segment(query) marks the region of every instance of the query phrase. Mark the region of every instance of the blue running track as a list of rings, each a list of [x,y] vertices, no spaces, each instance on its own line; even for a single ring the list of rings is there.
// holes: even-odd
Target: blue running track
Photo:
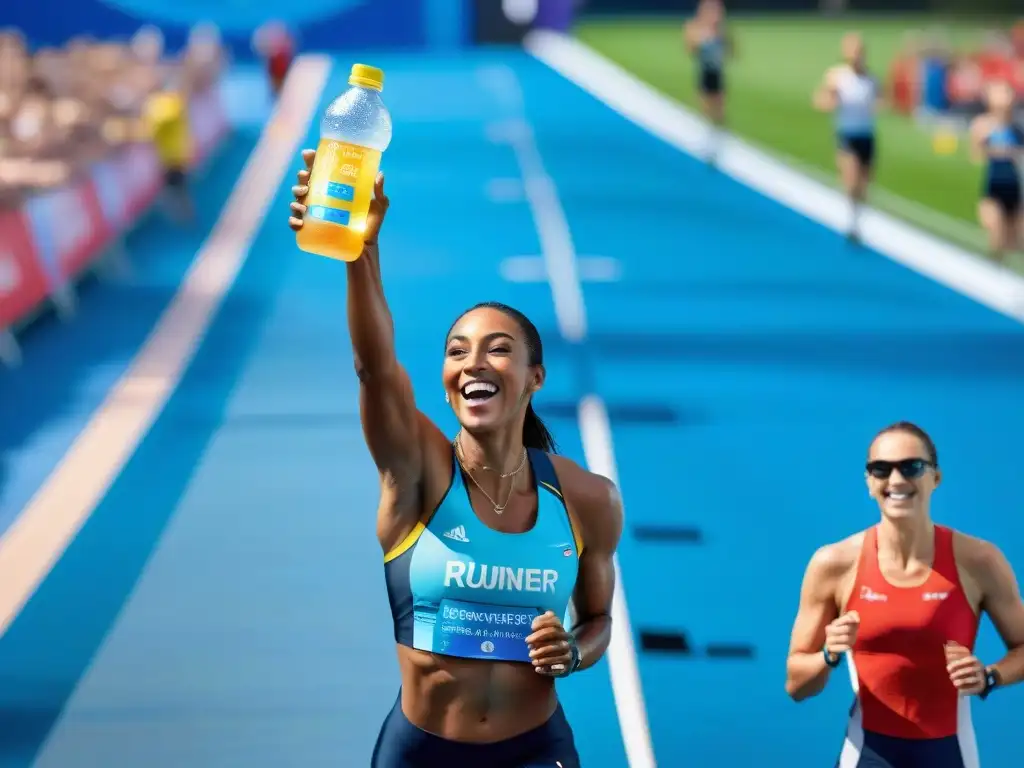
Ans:
[[[1024,422],[1024,328],[768,200],[657,140],[524,53],[499,51],[443,59],[379,56],[397,129],[385,162],[392,205],[381,258],[401,349],[424,411],[452,429],[439,380],[443,334],[459,310],[481,299],[499,299],[524,309],[541,329],[548,347],[549,383],[539,402],[567,455],[584,460],[574,407],[583,394],[597,393],[609,411],[628,523],[619,554],[655,752],[660,766],[833,765],[842,739],[851,688],[840,674],[823,697],[797,708],[783,694],[784,658],[803,568],[815,547],[873,523],[877,513],[862,487],[866,441],[884,423],[907,417],[933,430],[948,474],[935,502],[939,520],[999,543],[1019,573],[1024,572],[1024,524],[1016,497]],[[374,519],[376,478],[362,442],[343,306],[344,268],[299,252],[285,223],[290,174],[188,371],[162,413],[80,533],[0,640],[0,767],[364,766],[398,682]],[[128,282],[88,285],[76,323],[43,322],[26,339],[26,366],[0,375],[0,527],[8,527],[58,462],[146,338],[213,223],[259,134],[251,112],[210,169],[200,194],[201,227],[181,235],[154,215],[128,239],[136,270]],[[617,279],[583,282],[588,332],[583,345],[562,340],[548,283],[503,279],[504,259],[541,254],[537,231],[526,199],[516,193],[520,171],[511,147],[493,138],[513,107],[492,87],[496,76],[516,80],[525,96],[521,109],[565,210],[578,254],[617,260]],[[589,768],[627,766],[606,662],[559,687]],[[1013,766],[1024,695],[1011,690],[973,708],[985,766]],[[642,650],[640,632],[683,634],[688,652]],[[343,89],[348,57],[333,68],[323,100]],[[993,660],[1002,648],[986,623],[979,655]],[[715,658],[708,647],[732,646],[732,657]]]

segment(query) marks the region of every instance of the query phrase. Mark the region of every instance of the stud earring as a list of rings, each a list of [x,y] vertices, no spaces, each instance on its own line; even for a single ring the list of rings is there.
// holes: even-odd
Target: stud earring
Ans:
[[[447,391],[445,394],[445,402],[449,404],[450,404],[450,395]]]

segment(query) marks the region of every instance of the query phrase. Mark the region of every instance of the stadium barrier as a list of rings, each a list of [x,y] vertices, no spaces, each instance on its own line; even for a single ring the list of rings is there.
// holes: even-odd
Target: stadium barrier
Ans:
[[[104,255],[114,248],[154,203],[163,186],[162,170],[153,146],[142,143],[129,145],[90,167],[87,174],[60,188],[34,195],[17,209],[0,210],[0,360],[13,365],[21,359],[14,334],[50,305],[63,315],[70,314],[75,283],[99,263]],[[217,84],[190,99],[189,118],[194,145],[193,167],[205,163],[228,135],[230,128]]]

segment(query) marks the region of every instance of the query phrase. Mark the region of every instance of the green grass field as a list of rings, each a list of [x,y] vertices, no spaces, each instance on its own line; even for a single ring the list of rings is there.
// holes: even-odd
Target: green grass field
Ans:
[[[870,67],[886,80],[890,62],[908,31],[934,26],[937,20],[908,17],[829,19],[810,17],[775,16],[730,19],[737,52],[727,69],[728,123],[735,133],[827,182],[835,184],[835,145],[830,116],[816,112],[811,105],[812,93],[826,68],[838,60],[840,39],[845,30],[861,30],[867,42]],[[985,238],[976,223],[976,209],[981,182],[981,168],[970,161],[963,139],[953,154],[935,153],[932,133],[904,115],[886,112],[880,117],[877,179],[871,203],[976,252],[984,252]],[[694,65],[682,46],[682,18],[648,18],[584,19],[574,31],[579,39],[666,94],[690,106],[697,107]],[[975,24],[951,22],[943,25],[954,46],[973,50],[986,30]],[[1024,271],[1024,258],[1015,257],[1012,265]]]

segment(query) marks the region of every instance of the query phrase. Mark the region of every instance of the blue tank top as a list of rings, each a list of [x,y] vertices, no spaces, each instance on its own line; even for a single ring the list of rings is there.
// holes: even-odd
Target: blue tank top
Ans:
[[[1001,150],[1017,148],[1024,148],[1024,131],[1015,125],[1010,124],[993,130],[985,140],[985,144],[988,148]],[[1019,172],[1016,158],[1008,157],[990,157],[987,170],[989,182],[1017,183],[1019,179]]]
[[[535,617],[550,610],[569,627],[567,612],[576,581],[583,545],[570,520],[551,459],[545,452],[528,448],[529,461],[536,484],[538,503],[536,523],[530,530],[519,534],[502,533],[485,525],[473,511],[466,482],[453,450],[452,480],[443,499],[426,522],[419,522],[402,543],[385,555],[385,574],[397,643],[423,651],[465,658],[529,662],[529,651],[525,641]]]
[[[725,39],[720,35],[703,40],[698,47],[698,60],[702,70],[715,72],[719,71],[724,67],[725,51]]]
[[[944,59],[937,57],[927,57],[921,63],[922,73],[922,101],[925,106],[936,111],[945,111],[949,105],[947,85],[948,73],[948,64]]]

